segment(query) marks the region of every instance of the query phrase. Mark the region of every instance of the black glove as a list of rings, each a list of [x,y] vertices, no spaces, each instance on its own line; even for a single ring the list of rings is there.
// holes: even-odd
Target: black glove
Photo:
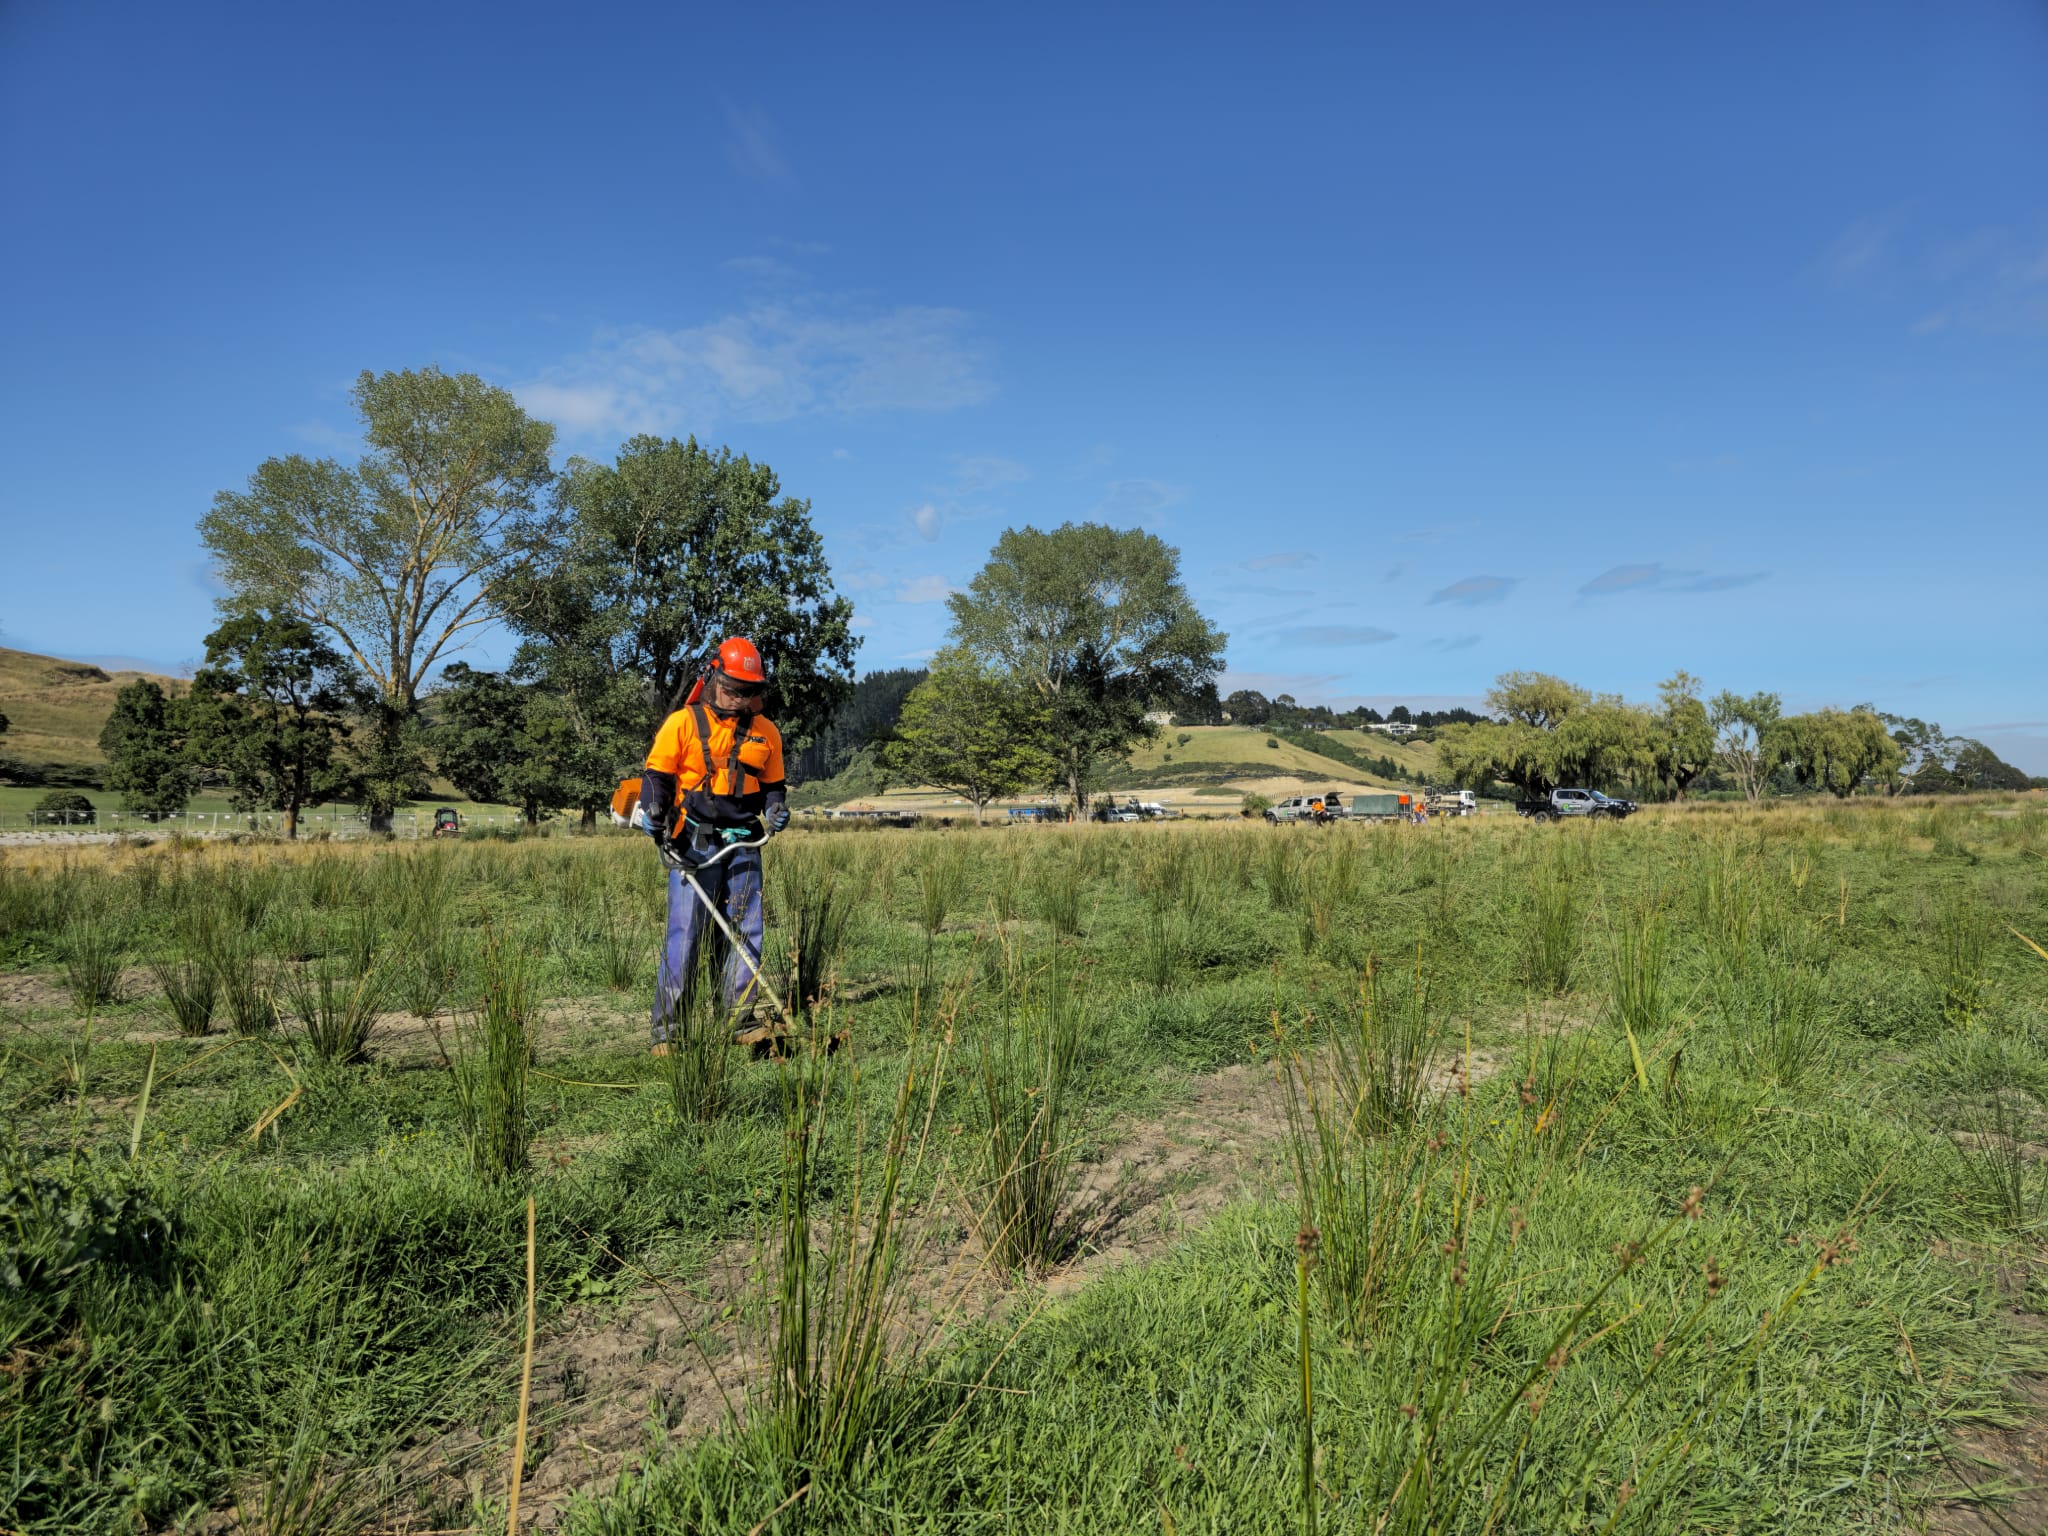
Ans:
[[[640,806],[644,827],[657,846],[667,849],[677,800],[677,784],[674,775],[653,771],[645,771],[642,776]]]
[[[766,799],[763,817],[767,831],[770,835],[782,831],[789,824],[790,816],[784,795],[780,793],[771,792]]]

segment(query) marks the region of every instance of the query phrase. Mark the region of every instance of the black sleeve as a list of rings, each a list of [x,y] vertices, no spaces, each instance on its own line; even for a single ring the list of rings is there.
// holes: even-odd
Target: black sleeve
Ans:
[[[666,839],[671,833],[677,801],[677,780],[675,775],[658,771],[643,771],[641,783],[641,808],[648,832],[658,839]]]

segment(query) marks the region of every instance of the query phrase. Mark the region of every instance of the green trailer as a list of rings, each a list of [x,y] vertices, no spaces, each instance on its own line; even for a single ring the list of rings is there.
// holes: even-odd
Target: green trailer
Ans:
[[[1348,798],[1347,813],[1350,819],[1367,820],[1383,820],[1404,817],[1412,810],[1412,796],[1402,792],[1389,791],[1357,793]]]

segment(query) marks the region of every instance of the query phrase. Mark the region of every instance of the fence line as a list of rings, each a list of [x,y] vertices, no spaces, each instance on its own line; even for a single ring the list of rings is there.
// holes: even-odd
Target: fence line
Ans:
[[[101,811],[88,821],[81,812],[68,815],[34,812],[0,813],[0,830],[16,828],[52,834],[116,834],[225,836],[234,834],[283,835],[285,817],[276,812],[243,812],[231,811],[188,812],[158,817],[119,811]],[[300,836],[319,830],[337,838],[373,836],[367,820],[353,812],[302,812],[297,821]],[[392,834],[398,837],[415,839],[431,834],[434,812],[399,811],[392,814]],[[515,814],[461,812],[462,829],[521,825],[521,818]]]

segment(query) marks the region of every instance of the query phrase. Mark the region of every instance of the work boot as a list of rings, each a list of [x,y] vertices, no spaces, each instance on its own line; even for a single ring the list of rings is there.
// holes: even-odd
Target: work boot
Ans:
[[[657,1041],[652,1044],[650,1054],[657,1058],[667,1058],[671,1053],[670,1043],[666,1041]]]

